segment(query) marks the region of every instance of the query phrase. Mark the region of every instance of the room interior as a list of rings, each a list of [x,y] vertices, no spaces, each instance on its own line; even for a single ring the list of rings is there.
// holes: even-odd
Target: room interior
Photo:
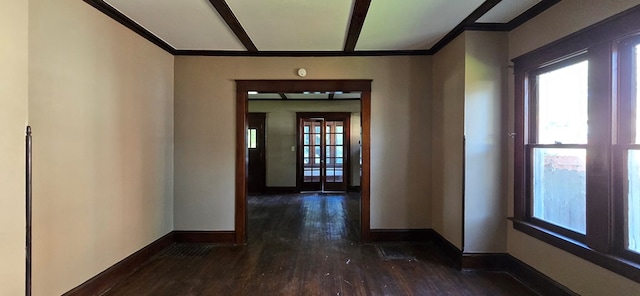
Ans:
[[[241,81],[269,81],[293,84],[297,81],[370,81],[369,166],[367,185],[370,204],[366,219],[370,241],[431,240],[444,248],[465,269],[498,268],[547,291],[583,295],[633,295],[640,291],[639,277],[614,271],[617,267],[587,259],[514,228],[514,141],[517,86],[512,60],[570,37],[602,21],[639,15],[639,0],[483,1],[433,1],[434,8],[417,0],[394,6],[382,1],[340,1],[315,8],[331,12],[332,20],[313,18],[309,9],[286,21],[273,21],[271,28],[252,16],[252,5],[277,16],[281,7],[258,1],[196,1],[176,7],[170,1],[30,0],[4,1],[0,16],[0,83],[1,187],[0,213],[2,245],[0,249],[0,294],[58,295],[70,292],[97,291],[107,285],[95,276],[120,276],[169,244],[180,241],[243,244],[238,228],[238,194],[245,188],[238,167],[246,138],[244,108],[238,101]],[[25,192],[25,126],[33,128],[32,265],[29,275],[25,263]],[[329,26],[328,33],[308,34],[290,28],[292,35],[271,33],[297,20],[299,28]]]

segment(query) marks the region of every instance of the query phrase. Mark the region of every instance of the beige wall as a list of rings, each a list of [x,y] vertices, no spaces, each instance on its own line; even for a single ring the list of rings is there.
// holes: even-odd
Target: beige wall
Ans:
[[[465,41],[465,85],[464,119],[465,149],[464,242],[463,252],[468,253],[506,252],[506,235],[507,217],[505,212],[506,202],[505,195],[506,187],[503,181],[505,177],[506,129],[502,114],[506,111],[508,65],[507,64],[508,35],[503,32],[466,31],[464,35]]]
[[[249,112],[261,112],[266,113],[266,186],[273,186],[296,187],[296,157],[297,153],[290,148],[297,146],[296,135],[296,112],[347,112],[352,113],[350,120],[351,125],[350,132],[351,137],[350,141],[351,173],[351,185],[359,185],[359,165],[360,115],[360,101],[323,101],[306,102],[298,101],[249,101]]]
[[[2,0],[0,4],[0,58],[0,212],[0,263],[0,295],[24,295],[25,271],[25,178],[24,176],[25,144],[24,138],[27,121],[28,95],[28,1]]]
[[[542,272],[581,295],[636,295],[640,289],[640,284],[627,279],[533,238],[515,230],[509,225],[508,230],[508,252],[512,255]],[[513,58],[544,45],[633,6],[640,4],[638,0],[603,0],[597,1],[575,0],[564,0],[520,27],[510,32],[509,56]],[[507,195],[509,217],[513,212],[513,163],[510,163],[509,191]],[[509,122],[509,129],[513,129],[513,82],[512,74],[510,79]],[[509,160],[513,160],[513,148],[509,145]]]
[[[433,128],[432,155],[432,217],[433,228],[446,239],[457,247],[462,250],[463,222],[463,156],[465,61],[465,38],[462,34],[433,56],[433,101],[432,124]]]
[[[176,57],[175,82],[175,229],[206,230],[234,230],[234,173],[235,79],[300,79],[295,74],[296,68],[305,67],[308,71],[307,79],[373,79],[371,127],[371,228],[429,228],[430,213],[429,186],[430,171],[423,168],[430,167],[430,113],[429,106],[431,57],[344,57],[306,58]]]
[[[61,295],[172,230],[173,128],[173,57],[85,3],[77,0],[31,0],[29,4],[29,121],[34,131],[34,264],[33,283],[34,295]]]

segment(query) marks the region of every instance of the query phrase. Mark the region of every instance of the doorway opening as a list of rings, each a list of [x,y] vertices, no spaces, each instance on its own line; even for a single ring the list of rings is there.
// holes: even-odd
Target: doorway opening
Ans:
[[[247,195],[249,182],[248,177],[248,160],[250,153],[248,146],[251,141],[248,110],[249,93],[292,93],[319,92],[323,93],[356,92],[360,93],[361,127],[361,162],[360,185],[361,196],[360,209],[360,241],[365,242],[370,241],[370,111],[371,80],[236,80],[236,176],[235,189],[236,193],[235,226],[236,244],[243,244],[247,242]],[[309,124],[309,147],[308,162],[316,162],[315,158],[316,146],[320,149],[318,156],[322,155],[325,162],[316,167],[309,167],[311,176],[316,172],[320,178],[315,180],[322,182],[328,191],[348,183],[349,177],[344,170],[345,158],[340,156],[338,149],[345,149],[344,138],[342,144],[338,144],[339,134],[345,134],[345,122],[331,117],[326,118],[322,117],[319,141],[311,145],[311,136],[316,137],[315,133],[311,133],[311,128]],[[302,144],[297,148],[302,164],[301,177],[304,178],[304,124],[301,124],[302,137]],[[327,183],[337,183],[336,179],[342,179],[341,185]],[[314,149],[313,154],[315,159],[311,160],[311,149]],[[327,165],[327,161],[331,161],[331,165]],[[341,178],[335,175],[342,174]],[[342,133],[339,130],[342,125]],[[339,161],[344,163],[338,165]]]

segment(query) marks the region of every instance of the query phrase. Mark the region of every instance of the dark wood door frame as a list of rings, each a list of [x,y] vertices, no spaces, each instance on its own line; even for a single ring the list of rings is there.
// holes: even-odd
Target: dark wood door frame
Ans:
[[[247,240],[246,232],[247,222],[247,154],[246,131],[248,124],[247,116],[248,112],[248,91],[268,92],[272,93],[283,92],[295,92],[316,91],[325,92],[342,91],[361,92],[362,165],[361,170],[361,242],[370,242],[370,144],[371,90],[372,80],[236,80],[236,147],[235,180],[235,226],[236,244],[244,244]]]
[[[344,189],[340,188],[339,191],[347,191],[351,183],[351,145],[351,117],[352,113],[348,112],[296,112],[296,145],[297,149],[296,158],[296,186],[297,190],[307,190],[304,188],[303,175],[302,154],[303,148],[301,143],[303,130],[300,126],[300,121],[304,118],[320,118],[324,121],[332,121],[336,120],[343,121],[345,125],[344,129],[343,160],[344,158],[343,170]],[[322,145],[321,158],[325,158],[326,154],[325,149],[326,146]],[[326,162],[323,162],[321,166],[321,176],[326,168]],[[322,136],[320,141],[324,143],[326,137]],[[325,181],[321,179],[320,183],[324,183]],[[329,191],[335,190],[337,189],[329,189]],[[324,134],[324,126],[323,129],[323,136]]]
[[[266,113],[251,112],[253,113],[248,113],[248,129],[256,128],[256,145],[253,150],[249,146],[248,159],[248,176],[250,176],[248,186],[249,193],[263,194],[266,190]]]

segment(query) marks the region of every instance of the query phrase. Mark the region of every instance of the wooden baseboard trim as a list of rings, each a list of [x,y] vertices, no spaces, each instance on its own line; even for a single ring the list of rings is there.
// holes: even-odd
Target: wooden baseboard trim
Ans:
[[[462,266],[462,251],[459,249],[440,234],[437,231],[433,230],[433,243],[442,250],[445,254],[453,263],[454,267],[460,269]]]
[[[348,192],[361,192],[361,186],[357,185],[359,186],[348,186],[347,191]]]
[[[507,253],[461,253],[461,269],[466,270],[472,270],[495,271],[507,271],[508,266],[509,256]]]
[[[580,296],[568,288],[542,273],[511,255],[507,254],[507,262],[506,271],[531,289],[542,295],[555,295]]]
[[[167,247],[174,243],[174,233],[170,232],[122,260],[100,273],[73,289],[62,295],[68,296],[73,295],[100,295],[107,291],[116,283],[134,272],[143,264],[152,257],[160,252]]]
[[[235,244],[235,231],[174,231],[174,238],[176,243],[203,243],[226,244]]]
[[[434,231],[431,229],[371,229],[370,234],[370,241],[375,243],[392,242],[428,242],[432,241]]]
[[[265,193],[268,194],[287,194],[300,193],[300,191],[297,187],[293,186],[294,187],[286,186],[269,186],[265,188]]]
[[[507,253],[464,253],[438,233],[432,229],[433,243],[439,248],[453,261],[455,266],[463,270],[496,271],[506,272],[528,287],[532,290],[541,295],[577,296],[578,294],[518,259]]]

